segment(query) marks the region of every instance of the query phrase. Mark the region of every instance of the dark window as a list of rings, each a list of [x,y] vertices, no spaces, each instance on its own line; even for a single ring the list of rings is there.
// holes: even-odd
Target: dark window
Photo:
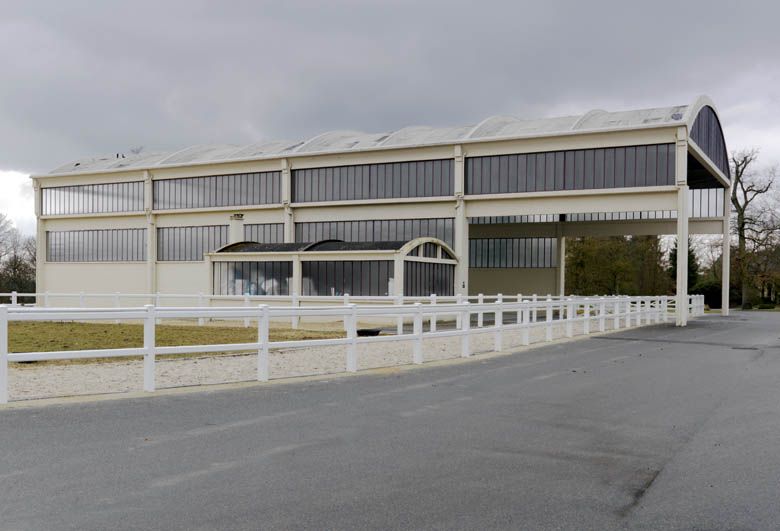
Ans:
[[[292,273],[292,262],[244,262],[214,262],[212,266],[213,282],[213,292],[217,295],[289,295],[289,283]]]
[[[43,215],[57,215],[103,213],[128,212],[144,211],[144,184],[141,180],[133,182],[81,185],[42,188],[41,205],[41,211]]]
[[[478,238],[469,240],[469,267],[476,268],[543,268],[556,267],[557,261],[557,256],[556,252],[557,242],[555,238]]]
[[[509,192],[530,192],[534,191],[615,188],[674,184],[674,144],[661,144],[660,145],[638,146],[601,149],[572,150],[553,152],[466,158],[466,194],[495,194]]]
[[[157,261],[203,261],[205,253],[212,252],[227,244],[229,227],[225,225],[217,225],[213,226],[162,227],[157,229]]]
[[[454,187],[453,176],[453,159],[444,160],[373,164],[293,170],[293,180],[296,184],[293,191],[293,202],[331,201],[413,197],[449,196],[453,194]]]
[[[154,209],[159,210],[239,206],[280,203],[281,172],[259,172],[247,174],[235,174],[214,176],[157,180],[153,181]]]
[[[280,223],[269,223],[265,224],[244,224],[244,240],[262,243],[282,243],[284,240],[284,224]]]
[[[376,241],[409,240],[419,237],[428,236],[440,239],[453,246],[453,218],[432,218],[427,219],[370,220],[362,221],[310,222],[295,223],[295,238],[297,242],[314,242],[326,239],[337,239],[347,241]]]
[[[393,277],[393,262],[387,261],[373,260],[369,261],[302,261],[302,275],[303,295],[322,296],[340,296],[346,294],[358,296],[384,296],[390,294],[390,281]]]
[[[52,262],[105,262],[146,261],[146,229],[98,229],[96,230],[59,231],[48,231],[46,235],[47,261]]]

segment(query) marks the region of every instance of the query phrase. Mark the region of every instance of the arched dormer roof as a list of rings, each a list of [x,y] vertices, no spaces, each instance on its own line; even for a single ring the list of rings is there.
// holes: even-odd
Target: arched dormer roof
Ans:
[[[696,113],[691,124],[689,121],[689,137],[723,174],[730,179],[730,172],[728,156],[724,135],[719,117],[712,103],[706,98],[700,98],[692,109]]]

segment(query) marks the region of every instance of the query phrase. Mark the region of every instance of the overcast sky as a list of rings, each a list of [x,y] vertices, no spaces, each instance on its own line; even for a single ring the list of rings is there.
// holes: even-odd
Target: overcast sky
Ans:
[[[270,139],[301,140],[327,130],[348,129],[381,132],[409,125],[453,125],[475,123],[492,114],[538,117],[582,113],[592,108],[611,110],[691,103],[697,94],[711,95],[720,110],[729,149],[758,146],[765,164],[780,162],[780,33],[777,28],[780,12],[776,2],[724,1],[581,2],[500,2],[331,0],[326,2],[261,1],[0,1],[0,211],[10,214],[25,232],[35,231],[31,197],[25,174],[44,172],[77,158],[119,152],[141,145],[147,150],[170,150],[203,143],[246,143]]]

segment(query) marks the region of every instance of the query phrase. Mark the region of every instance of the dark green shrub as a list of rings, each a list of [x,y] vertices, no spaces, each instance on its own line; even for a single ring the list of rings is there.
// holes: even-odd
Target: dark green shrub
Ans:
[[[710,279],[708,280],[701,280],[689,290],[691,294],[704,295],[705,305],[713,309],[720,309],[722,305],[722,293],[720,281]]]

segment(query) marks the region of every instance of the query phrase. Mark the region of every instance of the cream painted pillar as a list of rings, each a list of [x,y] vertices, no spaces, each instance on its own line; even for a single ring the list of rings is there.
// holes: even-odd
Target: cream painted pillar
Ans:
[[[284,219],[283,218],[284,227],[283,234],[285,243],[291,243],[295,241],[294,220],[294,212],[291,206],[292,200],[292,181],[290,164],[288,159],[282,159],[281,164],[281,200],[284,211],[283,213]]]
[[[557,236],[557,255],[558,265],[557,267],[558,271],[557,286],[559,295],[562,297],[566,295],[565,291],[566,289],[565,283],[566,267],[566,238],[563,236]]]
[[[687,183],[687,131],[685,127],[680,127],[677,134],[676,149],[676,182],[678,189],[677,222],[676,307],[676,326],[687,326],[688,312],[688,288],[687,284],[688,274],[689,200],[689,189]]]
[[[230,216],[228,242],[230,244],[236,243],[244,241],[244,217],[243,213],[237,213]]]
[[[723,226],[722,231],[723,235],[722,244],[722,308],[721,313],[724,317],[729,315],[730,291],[730,245],[731,241],[730,234],[730,219],[731,191],[729,187],[724,190],[724,207]]]
[[[404,296],[404,270],[405,264],[403,256],[396,256],[394,260],[393,292],[392,294],[398,296]]]
[[[293,294],[302,295],[302,265],[301,261],[300,256],[296,254],[293,256],[292,263],[292,278],[291,280],[292,284],[289,291],[291,295]]]
[[[146,250],[146,283],[147,293],[155,293],[157,289],[157,242],[156,217],[153,213],[153,177],[150,171],[144,171],[144,209],[146,216],[146,220],[147,236],[146,241],[147,245]]]
[[[566,241],[563,235],[563,229],[562,222],[560,221],[555,225],[556,241],[556,250],[557,272],[555,282],[555,292],[562,297],[565,296],[565,263]]]
[[[33,178],[34,198],[34,209],[36,217],[36,270],[35,274],[36,284],[35,292],[42,293],[46,290],[43,278],[43,271],[46,261],[46,248],[47,244],[46,237],[46,221],[41,219],[42,211],[42,193],[39,181]],[[42,305],[40,301],[36,297],[36,305]]]
[[[458,144],[454,151],[454,190],[456,203],[454,218],[454,250],[458,259],[455,272],[455,294],[468,295],[469,248],[468,230],[469,232],[468,220],[466,216],[465,189],[465,162],[462,148]]]

